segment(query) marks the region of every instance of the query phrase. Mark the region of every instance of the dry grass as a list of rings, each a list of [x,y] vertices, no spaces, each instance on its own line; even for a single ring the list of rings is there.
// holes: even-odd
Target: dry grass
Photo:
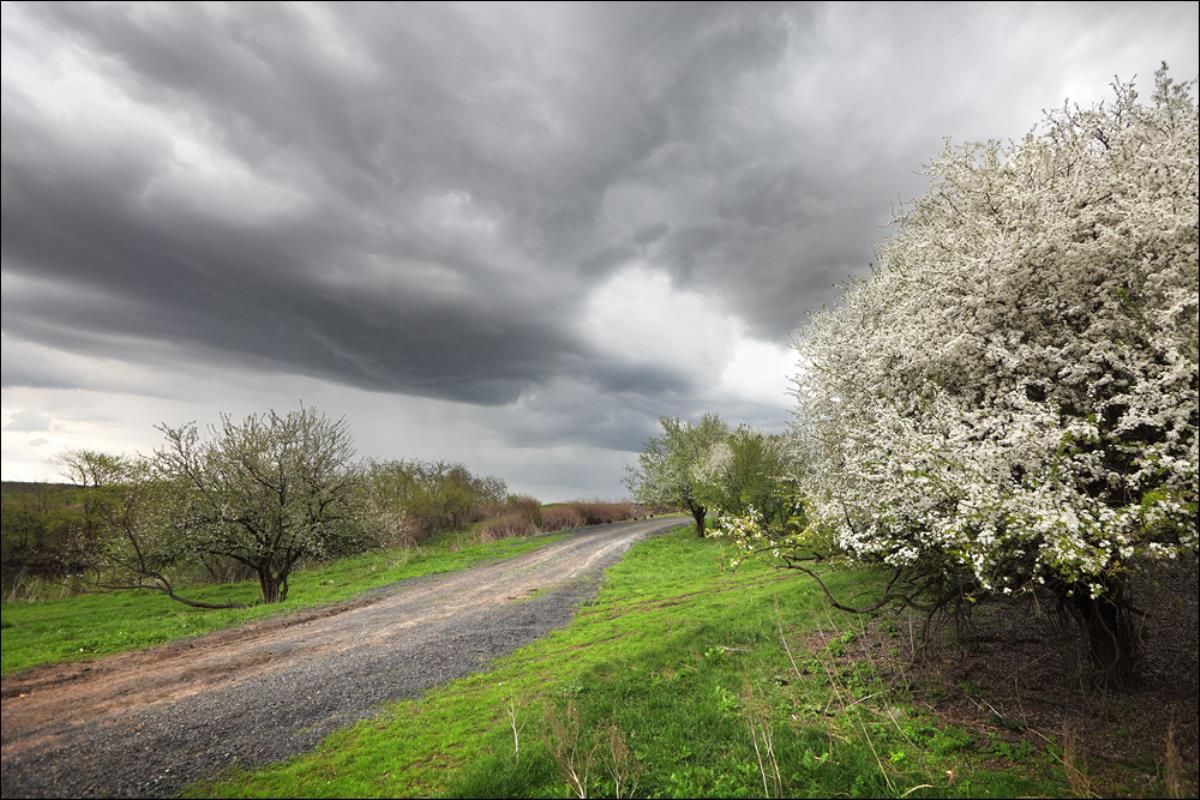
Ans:
[[[584,519],[584,524],[589,525],[604,524],[634,519],[639,516],[639,509],[634,503],[624,502],[609,503],[596,501],[576,501],[566,505]]]
[[[483,543],[516,536],[529,536],[537,531],[532,520],[522,512],[511,512],[485,522],[480,533],[480,539]]]
[[[578,710],[572,700],[561,714],[548,708],[546,715],[546,726],[543,738],[546,747],[574,796],[582,800],[587,797],[589,776],[595,761],[598,744],[593,742],[590,747],[582,735],[582,724]]]
[[[1166,793],[1169,798],[1185,798],[1188,794],[1184,763],[1175,735],[1175,722],[1173,718],[1168,724],[1164,772],[1164,778]]]
[[[623,733],[616,725],[615,714],[604,733],[604,739],[607,749],[601,748],[601,760],[606,768],[613,783],[615,798],[632,798],[637,796],[637,790],[642,768],[629,746]]]
[[[769,711],[765,702],[755,693],[748,679],[745,682],[742,698],[762,785],[764,798],[784,797],[782,777],[775,753],[774,739]]]
[[[549,507],[542,511],[542,523],[540,527],[543,532],[550,532],[578,528],[586,524],[586,520],[573,506],[567,505]]]
[[[1095,796],[1091,784],[1081,763],[1078,739],[1067,723],[1064,722],[1061,737],[1062,761],[1067,781],[1075,798],[1086,798]]]

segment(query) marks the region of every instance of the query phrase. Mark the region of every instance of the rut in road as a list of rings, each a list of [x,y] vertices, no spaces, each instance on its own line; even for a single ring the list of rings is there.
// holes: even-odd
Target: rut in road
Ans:
[[[235,763],[248,766],[276,761],[310,748],[335,728],[370,715],[385,700],[408,697],[472,671],[567,622],[579,604],[595,595],[602,573],[636,540],[682,524],[677,518],[588,528],[530,553],[485,566],[404,581],[343,604],[279,617],[147,650],[28,671],[0,680],[3,724],[0,736],[0,795],[13,796],[162,796],[175,794],[186,784]]]

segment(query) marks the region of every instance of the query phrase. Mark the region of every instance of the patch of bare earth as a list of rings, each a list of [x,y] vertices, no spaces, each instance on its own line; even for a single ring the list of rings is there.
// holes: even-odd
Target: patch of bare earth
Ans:
[[[933,633],[924,647],[920,636],[925,617],[909,613],[872,618],[863,635],[846,646],[842,659],[873,662],[884,681],[905,691],[944,721],[972,731],[978,738],[998,737],[1014,745],[1025,739],[1039,751],[1051,742],[1073,746],[1076,756],[1058,762],[1064,778],[1078,796],[1156,796],[1195,797],[1200,783],[1198,736],[1200,729],[1197,563],[1192,561],[1141,573],[1132,586],[1135,606],[1145,614],[1140,623],[1140,683],[1130,691],[1104,692],[1089,688],[1085,642],[1069,621],[1065,623],[1052,609],[1029,602],[983,606],[974,612],[962,636],[953,636],[950,624]]]
[[[158,796],[175,794],[185,783],[212,775],[231,764],[256,765],[282,759],[309,748],[335,728],[371,715],[383,701],[411,696],[472,671],[570,620],[576,607],[594,594],[603,572],[635,541],[678,525],[677,519],[595,526],[521,556],[470,569],[400,582],[339,605],[286,615],[155,648],[90,661],[44,667],[6,676],[0,683],[3,728],[0,732],[0,796]]]

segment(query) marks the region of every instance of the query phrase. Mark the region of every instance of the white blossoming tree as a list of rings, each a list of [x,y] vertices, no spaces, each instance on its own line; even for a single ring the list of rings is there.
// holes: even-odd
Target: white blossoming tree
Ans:
[[[286,601],[290,573],[301,559],[319,558],[371,533],[355,520],[360,473],[354,463],[355,448],[345,420],[331,420],[311,407],[281,415],[275,412],[247,416],[240,424],[223,414],[220,426],[210,428],[205,438],[194,423],[176,427],[158,426],[167,441],[153,456],[158,475],[181,488],[174,523],[194,553],[231,558],[253,570],[259,578],[263,604]]]
[[[810,508],[807,525],[772,529],[749,517],[731,525],[743,545],[782,547],[794,566],[820,552],[895,567],[893,589],[885,597],[937,605],[1024,593],[1051,591],[1083,625],[1101,682],[1112,687],[1129,681],[1134,654],[1126,576],[1131,564],[1157,559],[1194,558],[1197,549],[1198,119],[1190,85],[1172,83],[1163,65],[1151,103],[1140,103],[1132,84],[1114,83],[1115,100],[1087,110],[1066,104],[1020,142],[948,146],[931,166],[932,188],[902,212],[871,276],[849,288],[840,307],[815,315],[797,342],[803,371],[794,384],[799,403],[796,431],[806,464],[802,487]]]
[[[708,413],[694,424],[671,417],[660,418],[663,433],[648,439],[637,466],[628,468],[625,481],[627,487],[638,501],[644,504],[683,507],[692,514],[698,535],[704,537],[707,508],[696,470],[708,460],[712,448],[726,438],[729,429],[717,414]]]

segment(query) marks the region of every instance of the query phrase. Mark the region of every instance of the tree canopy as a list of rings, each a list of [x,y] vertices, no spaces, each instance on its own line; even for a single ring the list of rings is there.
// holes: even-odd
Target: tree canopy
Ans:
[[[167,443],[154,454],[159,477],[181,488],[180,508],[175,522],[195,552],[228,557],[249,566],[258,575],[264,603],[286,600],[289,574],[299,560],[320,555],[364,530],[351,518],[359,473],[353,464],[354,444],[344,420],[331,420],[310,407],[280,415],[273,411],[236,422],[227,416],[204,437],[194,423],[177,427],[160,426]]]
[[[1132,84],[1114,83],[1115,98],[1088,110],[1066,104],[1020,141],[948,146],[928,170],[933,182],[927,194],[902,210],[870,276],[848,288],[841,306],[816,314],[798,338],[797,437],[805,467],[801,484],[809,512],[805,527],[765,534],[761,520],[745,519],[735,526],[744,541],[765,538],[795,559],[810,548],[892,566],[935,604],[1049,590],[1083,622],[1100,672],[1118,684],[1127,678],[1131,645],[1124,575],[1135,562],[1195,555],[1197,542],[1198,119],[1191,88],[1170,81],[1163,66],[1150,104],[1140,103]]]
[[[644,504],[670,506],[686,508],[693,516],[699,536],[704,537],[706,510],[696,470],[709,456],[711,448],[727,436],[728,428],[717,414],[706,414],[695,424],[672,417],[661,417],[662,433],[647,440],[643,452],[639,455],[638,466],[627,469],[626,484],[637,501]]]

